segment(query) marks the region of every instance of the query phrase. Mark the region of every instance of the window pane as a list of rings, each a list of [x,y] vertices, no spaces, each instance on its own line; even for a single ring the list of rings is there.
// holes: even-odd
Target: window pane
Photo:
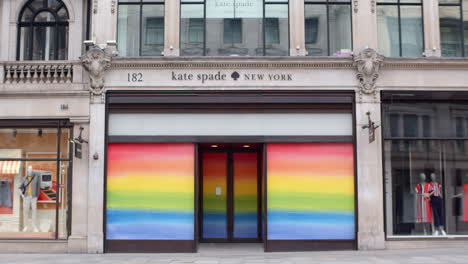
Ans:
[[[398,6],[378,6],[378,19],[377,23],[378,27],[378,40],[379,52],[385,56],[389,56],[396,57],[400,56],[399,43],[400,42],[399,38],[398,15]]]
[[[287,56],[289,53],[289,30],[288,9],[288,5],[281,5],[278,4],[274,5],[265,5],[265,46],[265,56]]]
[[[164,49],[164,5],[144,5],[142,8],[143,15],[142,22],[143,32],[142,30],[143,37],[142,41],[141,54],[143,56],[161,56],[161,53]]]
[[[20,45],[20,60],[30,60],[32,59],[31,34],[32,32],[31,27],[21,27],[20,30],[20,36],[21,40]]]
[[[350,54],[351,50],[352,43],[351,28],[351,5],[329,5],[329,14],[330,48],[330,55],[334,56],[338,56],[342,54]]]
[[[402,53],[402,57],[421,57],[423,50],[423,32],[422,11],[421,6],[400,6],[401,18],[401,31]]]
[[[305,27],[306,49],[308,53],[308,56],[328,56],[328,45],[327,22],[327,16],[326,5],[305,5]]]
[[[58,26],[58,59],[61,60],[67,60],[68,56],[68,27],[62,26]]]
[[[204,18],[204,5],[198,5],[188,4],[186,5],[181,5],[181,30],[180,34],[181,42],[181,56],[204,56],[204,29],[205,25]]]
[[[0,159],[9,158],[27,158],[29,153],[48,153],[48,155],[53,155],[51,158],[56,158],[57,148],[57,129],[49,128],[33,128],[29,129],[0,129]]]
[[[225,18],[223,22],[223,28],[224,26],[223,35],[223,43],[226,44],[238,44],[242,43],[242,19],[238,18]]]
[[[140,31],[135,29],[140,29],[140,6],[136,5],[119,5],[118,14],[118,47],[120,56],[139,56],[139,47]]]
[[[56,161],[24,161],[20,162],[6,161],[0,161],[0,168],[2,171],[0,179],[0,217],[2,224],[0,227],[0,238],[8,238],[13,239],[17,238],[50,239],[55,239],[56,225],[56,206],[57,184],[57,165]],[[29,158],[51,158],[56,157],[55,153],[49,154],[45,152],[37,153],[25,153],[24,155]]]
[[[440,6],[439,10],[440,22],[441,46],[442,56],[449,57],[458,57],[462,56],[461,29],[460,7],[456,6]]]
[[[25,8],[25,9],[22,16],[21,21],[24,22],[28,22],[32,20],[33,13],[32,13],[31,9],[27,8]]]
[[[54,22],[55,20],[54,15],[52,13],[45,11],[43,12],[41,12],[35,17],[34,22]]]

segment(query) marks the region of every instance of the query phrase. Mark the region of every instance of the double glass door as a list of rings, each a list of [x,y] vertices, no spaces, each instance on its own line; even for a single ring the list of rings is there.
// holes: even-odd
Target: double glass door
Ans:
[[[259,145],[251,144],[207,144],[201,146],[200,161],[200,190],[201,194],[199,232],[201,242],[255,242],[261,240],[261,169]]]

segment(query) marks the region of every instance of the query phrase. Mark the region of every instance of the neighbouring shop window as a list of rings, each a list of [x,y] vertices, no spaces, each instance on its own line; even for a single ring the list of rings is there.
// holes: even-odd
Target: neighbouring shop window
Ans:
[[[380,53],[386,56],[395,57],[420,57],[423,55],[424,45],[422,10],[422,0],[379,0],[377,4],[378,44]]]
[[[71,176],[70,139],[70,128],[58,125],[54,127],[8,128],[0,128],[0,239],[67,239],[70,229],[68,219],[69,209],[68,188]]]
[[[289,27],[288,0],[248,0],[242,1],[228,0],[224,1],[210,0],[181,0],[181,23],[180,27],[181,55],[186,56],[285,56],[289,54]]]
[[[351,1],[343,0],[325,0],[321,1],[313,0],[305,0],[305,31],[306,49],[309,56],[349,56],[352,48],[352,34]]]
[[[164,0],[158,0],[151,1],[145,0],[119,0],[118,9],[118,32],[117,41],[119,53],[120,56],[161,56],[164,49]]]
[[[58,0],[29,0],[23,7],[19,15],[18,26],[18,41],[17,60],[66,60],[68,57],[68,23],[69,15],[66,7],[62,1]]]
[[[458,103],[441,103],[436,101],[421,103],[393,102],[383,103],[384,123],[383,127],[384,139],[385,192],[386,208],[386,228],[388,236],[411,236],[415,237],[457,235],[468,235],[468,104]]]
[[[468,56],[468,0],[439,0],[439,13],[441,48],[442,56],[447,57],[464,57]]]

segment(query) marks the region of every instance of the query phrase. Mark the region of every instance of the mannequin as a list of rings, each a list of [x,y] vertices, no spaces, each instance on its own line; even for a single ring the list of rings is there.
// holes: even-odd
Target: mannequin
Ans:
[[[29,213],[31,208],[32,210],[31,216],[32,222],[32,228],[33,232],[39,232],[39,229],[37,227],[37,200],[39,195],[40,189],[39,191],[40,185],[40,177],[36,175],[32,168],[32,166],[28,166],[27,169],[26,177],[24,177],[20,185],[21,195],[23,199],[23,232],[28,231],[29,224]]]
[[[426,176],[423,172],[419,176],[420,182],[415,187],[415,191],[417,194],[417,223],[422,224],[423,228],[424,235],[426,235],[430,232],[431,228],[431,224],[428,224],[432,222],[432,213],[429,196],[427,196],[430,192],[430,183],[426,183]]]
[[[441,235],[446,235],[446,232],[444,230],[445,220],[445,216],[443,210],[442,186],[436,180],[436,176],[435,172],[430,174],[431,179],[430,192],[426,196],[430,198],[430,202],[434,217],[434,231],[433,235],[439,235],[439,230]]]

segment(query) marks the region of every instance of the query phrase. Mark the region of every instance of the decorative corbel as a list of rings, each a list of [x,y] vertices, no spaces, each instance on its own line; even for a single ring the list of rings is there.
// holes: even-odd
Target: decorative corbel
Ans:
[[[104,88],[105,80],[104,75],[106,70],[110,68],[111,65],[112,55],[108,53],[105,49],[102,49],[97,46],[92,46],[84,55],[80,57],[81,62],[83,63],[83,67],[89,72],[90,82],[90,89],[91,95],[96,96],[104,96]]]
[[[358,86],[360,98],[361,100],[364,95],[376,97],[377,93],[376,82],[379,76],[379,72],[384,60],[384,56],[378,54],[375,50],[370,48],[366,48],[356,55],[353,56],[353,64],[357,70],[357,74],[356,76],[359,82]]]

